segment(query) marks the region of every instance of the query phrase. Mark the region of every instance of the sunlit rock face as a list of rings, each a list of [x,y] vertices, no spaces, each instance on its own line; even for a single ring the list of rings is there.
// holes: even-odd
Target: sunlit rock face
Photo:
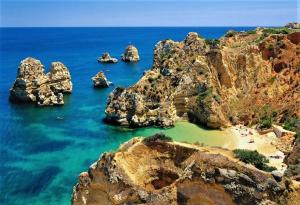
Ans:
[[[102,55],[98,60],[98,62],[105,63],[117,63],[118,61],[118,59],[111,57],[109,53],[107,52],[103,53]]]
[[[21,61],[17,74],[15,82],[10,90],[10,94],[9,98],[11,102],[27,103],[34,103],[40,106],[59,105],[64,104],[63,98],[63,94],[72,92],[72,87],[71,76],[68,69],[63,63],[59,62],[53,62],[51,65],[50,72],[45,75],[44,67],[40,61],[33,58],[29,57]]]
[[[135,46],[131,45],[130,45],[126,48],[125,52],[122,56],[122,60],[126,62],[136,62],[140,60],[140,59],[139,55],[138,50]]]
[[[287,34],[273,34],[267,29],[259,29],[249,32],[232,32],[217,40],[206,40],[192,31],[181,43],[170,40],[164,40],[157,43],[154,50],[154,59],[152,68],[144,74],[142,78],[134,85],[128,88],[116,88],[109,97],[106,112],[106,121],[113,123],[132,126],[141,126],[156,125],[165,127],[172,126],[177,118],[186,118],[193,122],[214,128],[224,127],[239,123],[248,125],[257,123],[266,105],[271,110],[276,110],[274,118],[278,122],[289,116],[300,114],[300,96],[299,92],[300,72],[299,68],[300,62],[299,54],[300,46],[300,32],[291,31]]]
[[[94,87],[98,88],[102,88],[109,87],[110,83],[111,84],[107,79],[106,77],[102,71],[101,71],[97,73],[92,79]]]
[[[289,196],[298,194],[297,190],[292,190],[289,184],[285,182],[285,178],[278,182],[270,173],[259,170],[252,166],[248,166],[232,158],[232,154],[230,151],[217,148],[211,148],[168,141],[159,135],[154,136],[146,139],[138,138],[134,138],[120,146],[119,150],[114,153],[106,153],[102,155],[98,161],[91,165],[89,171],[80,174],[78,184],[73,188],[72,201],[72,205],[92,205],[101,204],[105,205],[118,204],[169,204],[173,205],[182,204],[197,204],[200,202],[205,205],[218,204],[230,205],[233,204],[245,205],[264,204],[292,204],[289,198]],[[295,203],[299,198],[292,199]]]

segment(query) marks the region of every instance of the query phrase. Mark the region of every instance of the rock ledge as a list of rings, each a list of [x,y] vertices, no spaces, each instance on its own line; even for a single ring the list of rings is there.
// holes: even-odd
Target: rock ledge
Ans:
[[[72,205],[104,204],[102,205],[115,204],[168,204],[172,205],[183,204],[197,204],[200,200],[204,204],[239,204],[243,205],[268,204],[272,205],[279,204],[291,204],[288,198],[289,195],[298,193],[291,189],[290,185],[284,177],[279,182],[269,173],[264,172],[233,159],[231,151],[214,148],[202,147],[187,144],[167,141],[156,136],[144,139],[140,138],[134,138],[120,146],[119,150],[114,153],[104,153],[96,163],[92,164],[88,172],[84,172],[80,174],[78,184],[73,188]],[[293,199],[296,203],[299,197]]]

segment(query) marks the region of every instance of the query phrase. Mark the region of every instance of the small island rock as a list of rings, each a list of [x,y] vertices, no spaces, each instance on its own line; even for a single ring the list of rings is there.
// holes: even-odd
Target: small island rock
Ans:
[[[59,105],[64,104],[63,97],[63,93],[72,93],[72,86],[71,77],[69,71],[65,65],[60,62],[52,62],[50,72],[46,74],[44,72],[44,67],[40,61],[33,58],[29,57],[21,61],[18,71],[16,80],[10,90],[10,94],[9,98],[11,102],[26,102],[31,103],[33,102],[40,106]]]
[[[101,56],[102,57],[98,59],[99,62],[104,63],[117,63],[118,61],[118,59],[114,58],[112,58],[108,52],[106,52]]]
[[[112,83],[108,81],[106,77],[102,71],[101,71],[99,72],[93,77],[92,78],[94,86],[95,87],[103,88],[106,87],[110,87],[108,86]]]
[[[124,54],[122,56],[122,60],[128,62],[135,62],[139,61],[140,58],[139,57],[138,51],[136,47],[132,45],[129,45],[126,49]]]

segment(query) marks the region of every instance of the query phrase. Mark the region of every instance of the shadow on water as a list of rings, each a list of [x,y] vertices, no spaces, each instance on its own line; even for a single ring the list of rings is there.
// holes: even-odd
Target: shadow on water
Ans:
[[[37,173],[22,170],[14,173],[12,170],[12,173],[14,178],[12,179],[18,181],[18,187],[14,190],[12,194],[20,195],[24,195],[27,197],[33,196],[37,195],[46,188],[60,171],[59,167],[53,166],[48,166],[50,167],[45,167],[42,171],[36,172]],[[11,183],[12,185],[15,183]]]

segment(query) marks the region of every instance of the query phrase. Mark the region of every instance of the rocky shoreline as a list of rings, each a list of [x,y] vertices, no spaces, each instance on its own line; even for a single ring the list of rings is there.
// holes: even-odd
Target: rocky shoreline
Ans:
[[[135,127],[154,125],[165,127],[172,126],[178,117],[213,128],[227,127],[236,124],[242,124],[246,125],[257,124],[264,114],[265,105],[276,114],[273,118],[275,122],[281,122],[291,116],[297,115],[300,109],[299,97],[299,89],[300,73],[297,67],[300,63],[300,59],[296,57],[300,46],[300,32],[280,33],[273,33],[268,29],[259,28],[250,32],[229,32],[223,37],[217,40],[208,40],[203,38],[196,33],[190,32],[182,42],[177,42],[170,40],[159,41],[155,47],[153,65],[136,84],[128,88],[117,88],[109,97],[106,110],[106,121],[111,123]]]
[[[300,199],[299,175],[300,167],[299,153],[300,145],[299,135],[300,131],[300,69],[300,32],[292,30],[298,24],[290,24],[290,31],[276,29],[258,28],[252,31],[244,32],[229,31],[222,38],[211,40],[202,38],[198,33],[190,32],[184,40],[180,42],[165,40],[158,42],[155,47],[153,65],[136,84],[128,88],[118,87],[110,94],[107,102],[105,122],[114,124],[133,127],[153,126],[172,127],[176,121],[185,120],[214,129],[225,128],[231,129],[236,136],[235,150],[261,158],[266,169],[259,169],[236,158],[236,153],[227,149],[175,142],[166,136],[159,134],[146,138],[135,138],[125,143],[115,153],[104,153],[97,162],[91,165],[89,171],[80,174],[79,181],[73,189],[72,205],[99,204],[194,204],[200,200],[205,204],[256,204],[261,205],[286,204],[290,205],[297,204]],[[39,106],[64,105],[63,96],[72,92],[71,76],[67,67],[61,62],[53,62],[49,73],[44,73],[44,67],[39,60],[30,57],[21,61],[15,81],[11,89],[9,98],[11,102],[33,103]],[[138,62],[140,58],[136,47],[129,45],[122,56],[124,62]],[[107,87],[111,84],[101,70],[92,79],[94,87]],[[110,57],[109,53],[104,53],[98,61],[102,63],[117,63],[118,59]],[[285,130],[281,126],[287,127],[290,131]]]
[[[299,143],[296,132],[290,132],[275,124],[286,126],[290,119],[298,119],[300,112],[300,77],[299,66],[300,32],[289,30],[258,28],[256,30],[245,32],[228,31],[221,39],[208,40],[191,31],[182,42],[167,40],[158,42],[155,47],[153,65],[136,84],[128,88],[117,87],[108,98],[105,121],[109,123],[133,127],[152,126],[171,127],[177,121],[183,119],[212,128],[228,128],[235,134],[237,142],[233,150],[174,142],[168,137],[159,134],[146,138],[135,138],[125,143],[115,153],[104,153],[96,163],[92,164],[88,172],[81,173],[78,182],[73,190],[72,205],[100,204],[195,204],[201,200],[204,204],[286,204],[294,205],[300,201],[300,189],[297,172],[300,163],[298,157]],[[242,162],[242,158],[237,158],[237,153],[249,157],[246,161],[255,156],[269,165],[260,164],[253,166]],[[294,123],[292,129],[298,132],[300,128],[299,123]],[[255,167],[262,167],[261,171]]]
[[[114,153],[105,153],[100,157],[98,161],[92,164],[88,172],[84,172],[80,174],[78,184],[73,188],[72,205],[99,204],[194,204],[200,200],[205,204],[295,204],[300,200],[299,186],[292,181],[285,177],[281,178],[274,178],[271,174],[259,170],[235,159],[231,151],[218,148],[203,147],[195,145],[173,142],[167,137],[162,135],[155,135],[148,138],[134,138],[120,146],[119,150]]]

